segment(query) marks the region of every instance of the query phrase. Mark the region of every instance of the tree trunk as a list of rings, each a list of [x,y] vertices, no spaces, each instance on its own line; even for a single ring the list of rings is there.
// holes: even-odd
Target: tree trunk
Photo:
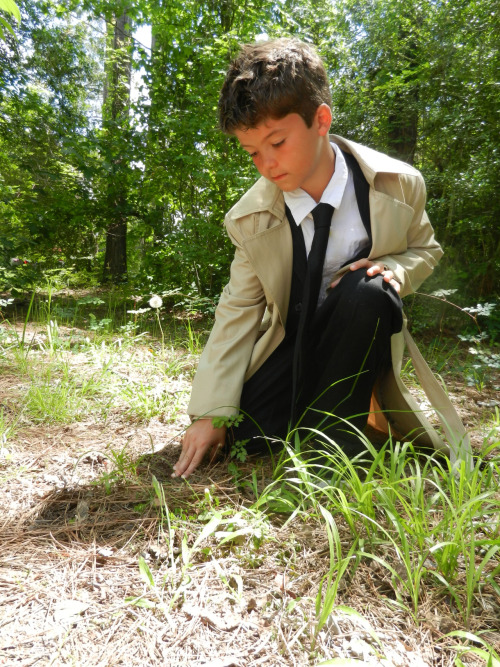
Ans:
[[[408,101],[407,96],[402,97],[401,102],[396,104],[396,109],[391,112],[388,118],[390,127],[388,134],[388,142],[389,146],[388,151],[393,157],[413,165],[418,135],[418,114],[415,108],[417,97],[416,91],[411,91]]]
[[[403,46],[402,53],[403,58],[402,62],[406,71],[404,79],[404,85],[396,89],[394,103],[388,117],[389,122],[388,141],[390,154],[398,159],[413,165],[418,138],[420,84],[417,73],[420,60],[420,53],[417,41],[411,37],[406,26],[400,28],[399,36],[400,42]],[[420,26],[422,21],[418,14],[418,10],[414,9],[414,14],[408,17],[412,25]],[[403,78],[404,72],[399,72],[400,77]]]
[[[127,279],[127,240],[128,194],[128,163],[123,154],[127,139],[129,124],[131,69],[131,59],[130,38],[131,24],[129,16],[126,10],[115,20],[114,28],[108,42],[106,62],[107,72],[103,109],[103,126],[105,130],[111,166],[107,181],[107,215],[109,222],[106,232],[106,247],[102,281],[116,284]]]
[[[127,221],[125,217],[124,219],[110,223],[106,231],[106,244],[103,275],[103,282],[110,282],[117,284],[126,280],[127,274],[127,246],[126,242],[127,232]]]

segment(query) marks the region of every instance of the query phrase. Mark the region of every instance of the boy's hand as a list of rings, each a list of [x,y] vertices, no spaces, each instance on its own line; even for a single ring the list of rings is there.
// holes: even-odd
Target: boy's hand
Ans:
[[[203,418],[194,422],[187,430],[183,438],[182,451],[179,459],[174,466],[174,472],[171,477],[178,477],[187,478],[197,467],[201,462],[209,449],[223,444],[225,440],[227,430],[225,426],[218,428],[213,427],[211,418]]]
[[[355,271],[362,268],[367,268],[367,275],[371,277],[380,274],[383,276],[385,282],[388,282],[395,290],[398,294],[400,292],[401,286],[399,282],[395,279],[394,274],[391,270],[386,268],[383,264],[379,264],[370,260],[363,258],[350,265],[350,270]],[[330,285],[332,289],[339,283],[342,278],[341,276]]]

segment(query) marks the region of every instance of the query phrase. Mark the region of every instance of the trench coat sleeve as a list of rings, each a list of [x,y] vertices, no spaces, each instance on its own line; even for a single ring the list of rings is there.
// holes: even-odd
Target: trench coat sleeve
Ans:
[[[400,296],[403,297],[416,291],[421,284],[432,272],[441,257],[443,252],[434,235],[434,231],[425,210],[426,196],[426,188],[422,177],[417,171],[415,175],[399,174],[398,179],[404,201],[399,205],[404,207],[408,213],[409,223],[406,234],[401,237],[405,239],[405,247],[398,248],[399,252],[384,252],[384,244],[386,248],[391,246],[391,241],[387,238],[387,243],[380,245],[380,252],[373,247],[373,251],[382,253],[375,256],[371,253],[370,258],[381,262],[394,272],[396,278],[401,285]]]
[[[230,238],[236,247],[235,254],[231,267],[230,280],[223,290],[215,315],[215,323],[206,346],[201,356],[194,382],[188,412],[191,417],[232,416],[238,413],[240,398],[246,371],[256,340],[266,305],[264,290],[243,249],[237,240],[230,233]]]

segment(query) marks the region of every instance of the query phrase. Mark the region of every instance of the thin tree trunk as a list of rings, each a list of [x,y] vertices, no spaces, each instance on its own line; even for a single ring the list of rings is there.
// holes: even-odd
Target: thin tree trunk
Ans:
[[[122,150],[129,126],[130,86],[131,81],[130,18],[126,10],[116,19],[108,50],[107,59],[108,75],[104,95],[103,113],[109,152],[111,159],[111,168],[107,183],[107,213],[109,222],[106,232],[106,246],[102,280],[116,284],[125,280],[127,276],[128,165]]]
[[[404,97],[399,104],[396,105],[396,110],[389,115],[389,120],[390,128],[388,134],[388,140],[389,144],[388,151],[391,155],[403,161],[413,165],[414,160],[418,134],[418,115],[416,109],[411,107],[416,105],[417,95],[417,91],[411,91],[410,96],[410,101]]]

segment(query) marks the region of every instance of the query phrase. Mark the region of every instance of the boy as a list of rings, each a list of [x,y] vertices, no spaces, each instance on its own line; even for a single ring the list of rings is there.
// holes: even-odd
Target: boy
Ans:
[[[339,137],[329,137],[332,114],[328,80],[323,63],[311,47],[296,40],[284,39],[245,46],[229,69],[219,98],[220,129],[235,136],[243,149],[249,153],[261,177],[227,215],[225,225],[236,248],[229,282],[222,293],[213,329],[195,376],[189,410],[194,420],[184,436],[181,455],[172,476],[189,477],[211,447],[246,439],[248,452],[259,451],[265,436],[285,438],[290,426],[303,428],[303,436],[317,428],[316,441],[324,434],[351,456],[360,451],[359,431],[365,427],[376,382],[382,407],[395,409],[399,419],[391,421],[395,430],[440,448],[446,448],[399,381],[403,343],[401,298],[415,290],[434,268],[442,254],[425,211],[425,187],[421,175],[413,167]],[[456,427],[452,437],[465,435],[452,406],[442,397],[427,367],[418,360],[439,404]],[[234,417],[240,410],[245,419],[230,429],[213,426],[212,416]]]

